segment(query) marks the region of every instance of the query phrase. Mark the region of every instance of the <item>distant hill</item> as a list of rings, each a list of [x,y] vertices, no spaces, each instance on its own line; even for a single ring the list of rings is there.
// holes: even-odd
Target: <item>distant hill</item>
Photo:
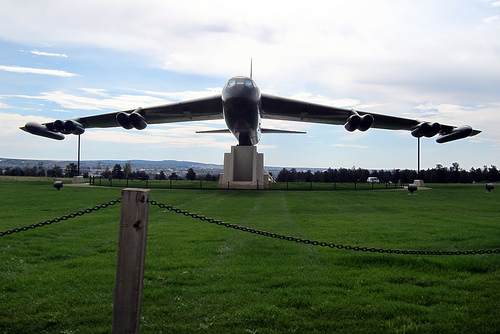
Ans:
[[[223,165],[202,163],[189,161],[167,160],[155,161],[147,160],[82,160],[80,163],[80,170],[82,174],[91,170],[103,170],[107,168],[112,169],[117,163],[123,168],[128,161],[130,161],[131,165],[133,171],[145,171],[149,174],[154,174],[162,170],[166,173],[170,173],[174,172],[180,175],[185,174],[190,167],[198,174],[204,174],[208,173],[213,175],[217,175],[223,172]],[[55,165],[64,168],[71,163],[78,163],[74,160],[46,160],[24,159],[0,158],[0,170],[8,168],[14,168],[18,167],[22,169],[29,168],[42,164],[45,169],[53,168]],[[292,167],[281,167],[265,166],[266,170],[276,176],[282,168],[290,169]],[[310,170],[313,172],[317,170],[324,170],[324,168],[295,168],[299,171],[305,171]]]
[[[111,170],[117,163],[123,168],[127,162],[131,163],[132,170],[144,170],[153,173],[160,170],[172,172],[183,172],[192,167],[197,173],[203,172],[204,173],[210,172],[212,174],[217,174],[223,171],[223,165],[210,164],[186,161],[166,160],[160,161],[138,160],[84,160],[80,162],[80,170],[83,173],[92,169],[100,169],[104,170],[107,166]],[[22,159],[0,158],[0,169],[13,168],[19,167],[20,169],[28,168],[42,164],[45,169],[54,167],[56,165],[63,168],[72,163],[78,163],[73,160],[46,160]]]

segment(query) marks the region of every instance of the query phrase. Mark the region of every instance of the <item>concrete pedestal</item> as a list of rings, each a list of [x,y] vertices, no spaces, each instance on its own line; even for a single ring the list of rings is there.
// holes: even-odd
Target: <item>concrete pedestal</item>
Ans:
[[[424,187],[424,181],[422,180],[414,180],[414,184],[418,187]]]
[[[264,158],[262,153],[257,153],[257,148],[254,146],[231,146],[231,153],[224,153],[224,171],[219,178],[219,188],[228,189],[266,189],[270,187],[271,179],[268,173],[264,169]]]
[[[72,180],[72,183],[75,184],[85,183],[85,178],[84,180],[83,176],[74,176]]]

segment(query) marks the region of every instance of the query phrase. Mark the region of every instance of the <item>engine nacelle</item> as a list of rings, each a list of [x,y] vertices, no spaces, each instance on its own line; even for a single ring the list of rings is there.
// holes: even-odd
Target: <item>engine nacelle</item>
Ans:
[[[366,131],[371,128],[371,127],[374,123],[374,118],[373,116],[369,114],[364,114],[366,115],[361,116],[360,123],[358,127],[358,130],[362,131]]]
[[[138,113],[136,111],[129,116],[130,123],[134,126],[133,127],[138,130],[142,130],[146,128],[147,127],[147,123],[144,117]]]
[[[440,135],[436,140],[436,142],[441,143],[443,143],[460,139],[465,138],[471,135],[473,131],[472,127],[466,125],[454,129],[449,133],[448,134]]]
[[[130,115],[124,112],[121,112],[116,115],[116,117],[117,123],[125,129],[132,129],[133,127],[133,126],[130,121],[129,116]]]
[[[48,138],[59,140],[64,140],[65,136],[59,133],[50,130],[44,125],[34,122],[28,122],[21,129],[34,135],[36,135]]]
[[[436,122],[432,123],[427,122],[423,122],[418,125],[411,133],[413,136],[418,138],[424,136],[428,137],[432,137],[436,135],[441,129],[441,125],[440,124]]]
[[[344,126],[347,131],[352,132],[356,130],[359,126],[361,122],[361,118],[358,114],[354,114],[350,116]]]
[[[366,114],[362,116],[360,116],[356,110],[352,109],[351,111],[351,115],[347,120],[344,126],[347,131],[352,132],[356,130],[364,131],[368,130],[373,124],[374,122],[374,118],[371,114]]]
[[[65,130],[66,130],[72,133],[72,134],[79,135],[83,134],[85,131],[85,130],[82,124],[73,120],[68,120],[64,122],[64,126]]]
[[[71,134],[71,132],[66,129],[65,125],[66,121],[61,120],[57,120],[52,124],[54,124],[54,128],[59,132],[65,134]]]
[[[130,114],[129,114],[125,112],[119,112],[116,116],[116,120],[119,125],[126,129],[130,129],[134,128],[138,130],[142,130],[146,128],[147,127],[147,123],[145,118],[140,114],[141,108],[137,108],[135,111]]]

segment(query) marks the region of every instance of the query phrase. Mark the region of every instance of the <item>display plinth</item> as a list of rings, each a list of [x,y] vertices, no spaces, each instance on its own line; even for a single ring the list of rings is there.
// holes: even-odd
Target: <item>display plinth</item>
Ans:
[[[219,188],[232,189],[266,189],[270,187],[271,179],[270,175],[264,169],[264,158],[263,153],[257,153],[257,148],[254,146],[231,146],[231,153],[224,153],[224,170],[219,179]]]
[[[74,176],[72,180],[72,183],[75,184],[85,183],[85,178],[84,180],[83,176]]]
[[[424,187],[425,185],[423,180],[414,180],[414,184],[418,187]]]

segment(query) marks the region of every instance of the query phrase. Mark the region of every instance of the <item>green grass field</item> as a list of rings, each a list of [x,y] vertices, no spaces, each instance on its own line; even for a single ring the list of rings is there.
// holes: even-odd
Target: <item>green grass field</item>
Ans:
[[[498,333],[500,328],[500,254],[453,256],[434,256],[382,254],[333,249],[269,238],[218,226],[151,206],[150,214],[141,326],[142,333]],[[291,236],[341,244],[381,248],[456,251],[500,248],[500,188],[487,193],[483,185],[431,185],[432,190],[420,190],[412,197],[404,190],[270,191],[185,190],[151,190],[151,199],[230,223]],[[0,333],[107,333],[111,332],[120,204],[82,216],[28,231],[0,237]],[[68,187],[57,192],[52,186],[53,180],[0,178],[0,231],[44,221],[113,200],[121,196],[120,188]]]

